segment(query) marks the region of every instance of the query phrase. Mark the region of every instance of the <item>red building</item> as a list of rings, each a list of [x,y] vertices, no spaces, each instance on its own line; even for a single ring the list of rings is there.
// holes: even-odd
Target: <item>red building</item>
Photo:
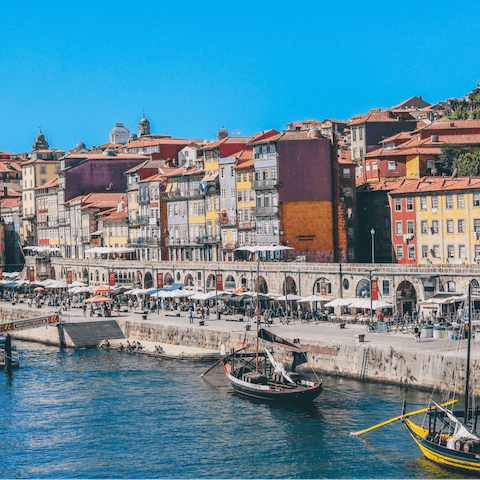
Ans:
[[[391,199],[390,206],[392,218],[392,236],[393,258],[394,263],[413,264],[417,264],[417,245],[415,231],[416,233],[416,218],[415,197],[406,195],[401,195],[401,187],[395,191],[395,195],[391,195]]]

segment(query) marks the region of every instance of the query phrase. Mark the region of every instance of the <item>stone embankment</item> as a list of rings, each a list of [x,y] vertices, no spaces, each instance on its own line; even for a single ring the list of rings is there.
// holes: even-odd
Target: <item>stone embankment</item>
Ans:
[[[412,335],[394,334],[366,334],[364,325],[347,325],[345,329],[339,329],[334,323],[283,325],[274,323],[269,329],[277,335],[292,342],[297,339],[306,352],[308,363],[297,367],[297,371],[306,373],[314,371],[319,374],[336,375],[370,381],[381,382],[426,389],[445,387],[452,381],[453,367],[464,368],[466,357],[466,347],[459,341],[431,338],[423,339],[421,343],[416,343]],[[170,317],[164,314],[151,314],[147,320],[139,320],[137,315],[128,313],[108,320],[118,325],[120,334],[115,338],[125,338],[147,342],[177,345],[220,351],[222,344],[227,351],[240,348],[246,344],[255,345],[254,323],[249,325],[251,330],[246,329],[247,322],[236,322],[221,320],[207,320],[205,326],[200,326],[196,319],[194,324],[190,324],[185,314],[179,317]],[[69,316],[64,316],[66,346],[75,346],[75,342],[68,334],[70,324],[75,325],[75,334],[79,339],[82,328],[90,332],[108,319],[84,319],[80,312],[69,312]],[[13,333],[14,338],[50,344],[60,344],[59,328],[50,326]],[[4,320],[37,316],[41,314],[36,310],[21,309],[0,308],[0,314]],[[480,342],[474,341],[472,352],[473,371],[476,377],[480,377]],[[275,347],[276,356],[287,365],[291,364],[292,354],[286,350]],[[365,335],[365,342],[358,342],[358,335]],[[461,380],[465,373],[457,372],[457,379]]]

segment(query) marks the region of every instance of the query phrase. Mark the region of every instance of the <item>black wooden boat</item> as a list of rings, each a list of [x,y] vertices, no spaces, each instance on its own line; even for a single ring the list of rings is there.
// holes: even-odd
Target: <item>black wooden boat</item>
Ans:
[[[321,393],[323,389],[323,381],[314,382],[301,379],[295,372],[287,373],[282,363],[277,361],[268,349],[264,348],[263,352],[259,352],[257,346],[257,351],[253,353],[246,353],[237,354],[233,353],[222,361],[226,374],[236,393],[246,396],[272,402],[295,404],[309,403],[316,399]],[[258,338],[277,343],[294,352],[294,365],[306,362],[304,353],[299,346],[292,344],[264,329],[259,329]]]

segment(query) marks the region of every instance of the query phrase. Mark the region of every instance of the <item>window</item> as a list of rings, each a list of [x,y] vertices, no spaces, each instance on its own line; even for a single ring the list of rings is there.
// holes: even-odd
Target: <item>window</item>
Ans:
[[[221,174],[221,178],[225,178],[225,168],[223,167],[222,166],[220,170]]]
[[[446,222],[446,228],[447,234],[453,234],[454,232],[454,220],[452,219],[448,219]]]
[[[239,203],[243,202],[243,192],[242,190],[238,190],[237,195],[237,200]]]
[[[396,248],[397,260],[403,260],[403,245],[397,245]]]
[[[463,209],[465,206],[465,199],[463,194],[458,194],[457,197],[457,209]]]
[[[249,181],[252,182],[253,180],[254,173],[253,171],[249,171],[248,173],[249,177]]]
[[[426,211],[427,209],[427,198],[425,197],[421,197],[420,200],[420,210],[422,211]]]
[[[223,188],[221,190],[221,197],[222,199],[226,199],[226,190],[227,189]]]
[[[390,281],[388,280],[383,280],[382,288],[383,290],[383,295],[390,295]]]
[[[462,259],[466,259],[466,246],[464,245],[459,245],[459,258]]]
[[[352,130],[352,141],[356,141],[356,134],[357,130],[358,129],[354,128]]]
[[[243,174],[243,181],[246,182],[247,180],[247,171],[244,171]]]
[[[450,258],[454,258],[454,245],[447,245],[447,257]]]
[[[233,166],[230,170],[231,178],[235,178],[234,177],[235,171],[234,173]]]
[[[431,206],[433,214],[438,212],[438,196],[432,196],[431,199]]]
[[[433,245],[433,257],[436,258],[440,258],[440,250],[439,245]]]
[[[360,158],[363,158],[364,154],[364,148],[362,147],[361,146],[359,150]]]
[[[394,161],[388,161],[388,171],[392,171],[396,170],[396,162]]]
[[[363,127],[358,127],[359,139],[359,140],[363,140]]]
[[[428,171],[432,172],[431,171],[434,166],[434,161],[432,160],[427,160],[427,171]]]
[[[408,220],[407,223],[407,233],[410,234],[414,234],[414,221],[412,220]]]
[[[414,206],[413,197],[407,197],[406,200],[406,210],[408,211],[412,211],[414,210]]]
[[[347,179],[351,178],[351,172],[349,168],[344,168],[343,171],[343,178]]]
[[[475,246],[474,244],[474,251],[475,259],[480,259],[480,245],[476,244]]]
[[[373,162],[372,165],[372,170],[374,171],[378,171],[378,164],[375,162]]]
[[[446,198],[446,208],[449,209],[453,209],[453,195],[447,195]]]
[[[439,232],[439,221],[437,220],[433,220],[432,223],[432,233],[434,234],[438,234]]]
[[[408,248],[408,260],[415,260],[415,246],[413,245],[409,245]]]
[[[480,206],[480,193],[474,193],[473,196],[473,206],[476,207]]]
[[[429,233],[428,222],[429,221],[423,220],[421,222],[421,233],[423,234],[427,234]]]
[[[237,182],[241,182],[242,180],[242,172],[237,172]]]
[[[403,235],[403,225],[402,221],[396,221],[395,224],[395,229],[396,235]]]
[[[395,211],[402,211],[402,199],[400,198],[395,198]]]
[[[41,181],[41,185],[43,185],[48,181],[44,178],[42,178]]]
[[[46,166],[41,166],[40,169],[40,174],[44,174],[48,173],[46,171]]]
[[[366,163],[365,170],[366,168],[366,172],[370,172],[370,164],[368,163]]]
[[[474,219],[474,232],[476,233],[480,233],[480,219]]]
[[[465,220],[463,219],[459,219],[457,224],[458,232],[459,233],[465,233]]]
[[[422,258],[428,258],[428,247],[427,245],[423,245],[421,246],[422,252]]]

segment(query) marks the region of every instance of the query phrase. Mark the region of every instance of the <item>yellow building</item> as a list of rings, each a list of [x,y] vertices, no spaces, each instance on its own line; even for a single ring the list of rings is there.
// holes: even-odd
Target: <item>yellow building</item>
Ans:
[[[239,158],[237,166],[235,167],[236,177],[237,205],[238,239],[239,246],[250,245],[255,243],[255,218],[252,210],[256,207],[255,195],[255,190],[252,189],[252,183],[254,179],[254,160],[252,157],[253,151],[244,151],[242,157]]]
[[[22,164],[23,199],[22,200],[25,243],[33,246],[35,237],[35,215],[36,211],[35,188],[43,185],[57,177],[60,166],[59,158],[66,152],[54,149],[46,149],[44,150],[36,150],[30,154],[30,160]]]
[[[480,263],[480,178],[465,178],[425,177],[416,182],[410,182],[405,186],[390,192],[392,198],[403,195],[408,195],[413,198],[415,211],[415,242],[417,253],[417,262],[421,265],[471,265]],[[396,212],[395,202],[392,200],[392,225],[395,226],[395,215],[401,215],[400,211]]]
[[[116,248],[121,247],[127,247],[128,239],[128,229],[126,221],[128,216],[127,210],[123,204],[119,204],[117,210],[110,214],[106,214],[103,218],[103,246]],[[100,228],[100,220],[99,222],[99,230]]]

